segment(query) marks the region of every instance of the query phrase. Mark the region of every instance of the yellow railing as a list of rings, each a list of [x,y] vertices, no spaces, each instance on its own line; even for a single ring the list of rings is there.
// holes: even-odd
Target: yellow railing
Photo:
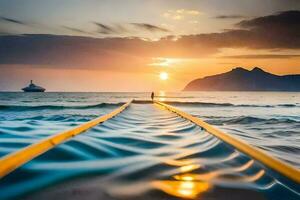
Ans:
[[[56,146],[64,142],[70,138],[82,133],[87,130],[113,117],[117,115],[125,109],[130,105],[131,101],[130,101],[111,112],[107,114],[90,121],[78,126],[73,129],[58,133],[45,139],[33,144],[26,147],[20,150],[7,155],[0,159],[0,178],[1,178],[13,171],[27,162],[42,154]]]
[[[219,130],[215,128],[209,124],[197,118],[174,107],[158,101],[153,102],[171,111],[184,118],[205,129],[206,131],[232,146],[241,152],[246,154],[270,168],[276,171],[294,181],[300,184],[300,170],[269,155],[263,151],[256,148],[250,145],[245,142]]]

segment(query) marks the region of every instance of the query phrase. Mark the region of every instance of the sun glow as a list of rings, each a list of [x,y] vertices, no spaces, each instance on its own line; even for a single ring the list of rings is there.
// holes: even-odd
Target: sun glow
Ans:
[[[161,72],[159,75],[160,79],[163,80],[167,80],[169,78],[168,73],[164,72]]]

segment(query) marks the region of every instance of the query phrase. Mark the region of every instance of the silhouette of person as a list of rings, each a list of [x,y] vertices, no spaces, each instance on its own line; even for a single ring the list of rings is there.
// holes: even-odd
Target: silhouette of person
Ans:
[[[154,99],[154,91],[153,93],[152,91],[151,96],[152,102]]]

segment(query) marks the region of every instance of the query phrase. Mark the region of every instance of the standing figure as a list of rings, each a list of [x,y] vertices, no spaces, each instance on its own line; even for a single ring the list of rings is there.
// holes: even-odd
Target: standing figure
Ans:
[[[153,93],[152,91],[151,96],[152,102],[154,99],[154,91]]]

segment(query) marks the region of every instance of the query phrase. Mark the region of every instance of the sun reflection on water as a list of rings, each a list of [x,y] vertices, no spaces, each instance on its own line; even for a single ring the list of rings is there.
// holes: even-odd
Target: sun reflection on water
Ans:
[[[192,164],[191,165],[187,165],[180,167],[180,171],[183,172],[187,172],[200,168],[200,165]]]
[[[191,175],[187,174],[187,172],[190,172],[200,168],[201,166],[198,164],[186,164],[188,165],[183,165],[178,168],[180,173],[177,175],[173,176],[174,180],[163,180],[153,181],[152,183],[153,187],[162,191],[170,195],[182,198],[193,199],[200,196],[200,194],[205,192],[209,190],[212,186],[210,183],[202,181],[195,181],[194,177]]]
[[[187,181],[169,180],[163,180],[161,181],[154,181],[153,184],[154,187],[170,195],[182,198],[195,199],[195,198],[201,196],[199,195],[207,191],[211,188],[211,185],[207,182],[193,181],[185,180]]]
[[[164,91],[159,91],[158,98],[159,101],[165,101],[166,99],[166,92]]]

